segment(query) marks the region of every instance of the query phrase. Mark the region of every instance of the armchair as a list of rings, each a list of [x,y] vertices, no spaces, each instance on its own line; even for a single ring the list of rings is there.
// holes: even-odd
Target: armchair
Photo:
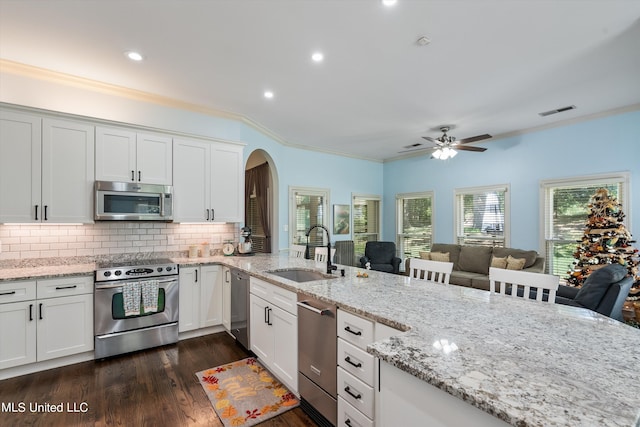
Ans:
[[[610,264],[593,272],[589,275],[580,289],[562,285],[558,288],[555,303],[587,308],[616,320],[622,321],[622,308],[628,294],[633,283],[633,278],[629,276],[627,268],[619,264]]]
[[[360,263],[362,268],[366,267],[367,262],[370,263],[370,268],[374,270],[398,274],[401,261],[401,259],[396,256],[396,246],[394,242],[371,241],[366,243],[364,256],[360,258]]]

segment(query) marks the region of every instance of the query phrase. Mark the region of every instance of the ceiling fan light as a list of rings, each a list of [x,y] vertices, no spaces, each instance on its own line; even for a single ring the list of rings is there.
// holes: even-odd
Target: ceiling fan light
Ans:
[[[449,158],[452,158],[456,156],[457,155],[457,151],[453,149],[449,148]]]
[[[441,159],[443,155],[443,151],[441,149],[437,149],[437,150],[433,152],[432,157],[436,158],[437,159]]]

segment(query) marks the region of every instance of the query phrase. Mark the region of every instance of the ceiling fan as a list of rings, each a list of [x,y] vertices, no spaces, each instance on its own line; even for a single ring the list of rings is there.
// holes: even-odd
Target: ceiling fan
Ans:
[[[435,143],[436,147],[423,147],[422,143],[418,143],[403,147],[407,150],[401,151],[401,153],[429,149],[433,150],[431,158],[441,159],[442,160],[454,157],[457,153],[457,150],[481,152],[486,151],[487,148],[462,145],[479,141],[491,138],[492,136],[488,134],[479,135],[458,140],[454,137],[447,134],[451,128],[447,126],[440,127],[440,129],[443,134],[439,137],[435,138],[424,136],[422,138],[428,141]]]

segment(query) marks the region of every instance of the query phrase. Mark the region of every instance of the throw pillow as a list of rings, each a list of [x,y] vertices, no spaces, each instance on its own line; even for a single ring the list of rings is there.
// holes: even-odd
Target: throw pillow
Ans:
[[[507,262],[506,269],[511,270],[522,270],[524,267],[526,260],[525,258],[515,258],[510,255],[507,258]]]
[[[490,267],[505,269],[507,268],[507,257],[497,257],[493,256],[492,259]]]
[[[470,246],[463,245],[461,248],[458,264],[459,268],[463,271],[488,275],[489,267],[491,261],[492,251],[492,247]]]
[[[430,260],[431,259],[430,254],[430,252],[420,251],[419,253],[420,259]]]
[[[430,259],[434,261],[449,262],[449,253],[431,252],[430,255]]]
[[[536,251],[530,250],[524,250],[509,248],[499,248],[497,247],[493,249],[493,255],[497,257],[507,257],[510,255],[515,258],[519,259],[524,257],[526,260],[524,268],[528,268],[532,266],[536,262],[538,255]]]
[[[610,285],[623,279],[628,273],[627,268],[619,264],[611,264],[594,271],[588,276],[583,285],[576,295],[574,300],[587,309],[595,310],[607,291]]]

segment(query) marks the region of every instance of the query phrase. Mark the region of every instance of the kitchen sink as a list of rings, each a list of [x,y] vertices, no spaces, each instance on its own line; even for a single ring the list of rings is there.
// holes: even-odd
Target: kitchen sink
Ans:
[[[329,279],[336,278],[336,276],[331,275],[323,273],[318,271],[306,269],[282,269],[278,270],[267,271],[267,273],[275,275],[292,281],[299,282],[304,282]]]

